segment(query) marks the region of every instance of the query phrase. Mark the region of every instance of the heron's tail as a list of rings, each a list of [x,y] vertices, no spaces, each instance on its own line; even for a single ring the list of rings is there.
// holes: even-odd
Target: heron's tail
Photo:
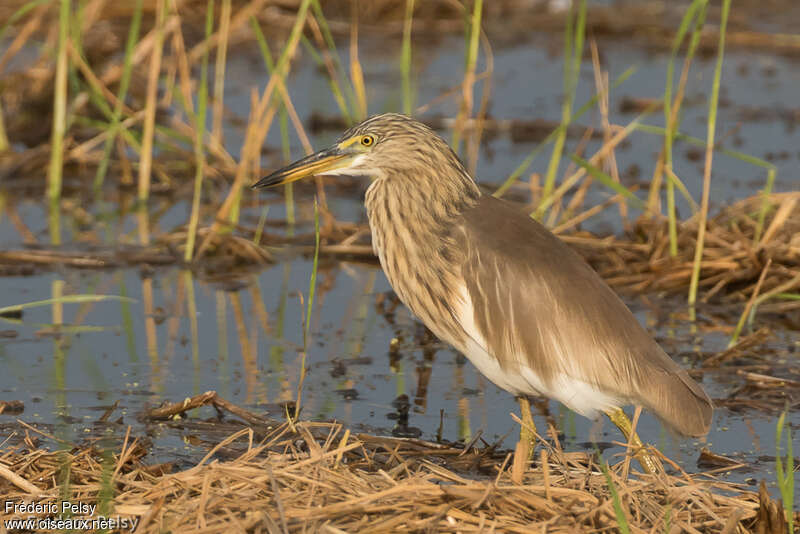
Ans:
[[[713,405],[711,400],[702,388],[688,375],[686,371],[682,369],[676,372],[656,370],[648,378],[646,386],[640,390],[642,404],[669,426],[683,435],[698,437],[708,434],[713,414]]]

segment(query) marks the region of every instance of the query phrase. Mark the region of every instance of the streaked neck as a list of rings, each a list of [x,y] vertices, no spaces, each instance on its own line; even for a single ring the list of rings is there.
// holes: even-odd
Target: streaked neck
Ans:
[[[470,180],[462,189],[450,188],[434,188],[408,187],[399,180],[416,178],[404,177],[394,181],[388,179],[375,181],[368,189],[365,200],[374,248],[389,281],[399,298],[440,338],[459,347],[463,334],[452,314],[450,296],[460,291],[457,257],[460,253],[453,237],[463,211],[475,205],[481,196],[478,187]]]

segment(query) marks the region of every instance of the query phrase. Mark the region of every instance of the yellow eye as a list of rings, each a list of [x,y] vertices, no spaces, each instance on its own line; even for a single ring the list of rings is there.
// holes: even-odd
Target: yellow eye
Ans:
[[[363,137],[362,135],[360,142],[363,146],[368,147],[373,145],[375,141],[374,137],[370,135],[364,135]]]

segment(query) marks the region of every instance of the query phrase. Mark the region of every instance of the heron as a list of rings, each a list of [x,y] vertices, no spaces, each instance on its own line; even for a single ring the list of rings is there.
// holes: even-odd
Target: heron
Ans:
[[[465,355],[480,372],[499,387],[518,397],[524,428],[536,435],[528,396],[544,396],[559,401],[573,411],[592,419],[603,412],[621,431],[637,451],[635,455],[646,472],[658,472],[661,464],[645,450],[622,406],[642,406],[680,435],[699,437],[708,433],[714,406],[702,387],[668,356],[617,295],[585,260],[535,219],[508,202],[483,193],[450,146],[426,124],[399,113],[374,115],[344,132],[333,145],[270,174],[253,185],[257,189],[293,182],[308,176],[359,176],[370,180],[364,199],[375,253],[396,295],[435,335]]]

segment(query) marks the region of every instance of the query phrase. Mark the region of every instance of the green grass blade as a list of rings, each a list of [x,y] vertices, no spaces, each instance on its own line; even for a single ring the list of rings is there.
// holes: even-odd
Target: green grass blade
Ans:
[[[788,525],[788,532],[794,532],[793,527],[794,514],[793,510],[794,506],[794,480],[793,449],[791,435],[791,429],[786,420],[787,412],[785,409],[779,417],[776,426],[776,472],[777,484],[781,493],[786,517]],[[787,445],[785,466],[781,453],[781,445],[784,427],[786,428]]]
[[[103,516],[107,517],[112,515],[114,505],[115,485],[113,480],[116,464],[116,460],[110,449],[106,448],[102,450],[101,471],[100,487],[97,497],[98,513]]]
[[[51,244],[56,245],[61,245],[60,216],[60,200],[62,185],[63,159],[63,149],[67,126],[67,79],[69,66],[67,50],[71,7],[71,0],[60,0],[58,24],[58,38],[54,84],[53,107],[53,116],[51,134],[51,149],[47,180],[47,197],[49,201],[49,225]]]
[[[529,167],[537,155],[552,141],[573,122],[577,120],[596,105],[601,95],[595,95],[586,101],[570,119],[567,124],[561,124],[557,127],[542,141],[535,147],[531,151],[528,155],[496,190],[492,195],[498,198],[504,194],[513,184]],[[632,74],[636,72],[637,67],[633,66],[627,69],[610,85],[610,89],[614,89],[618,87],[628,79]]]
[[[707,153],[704,174],[704,183],[698,232],[688,298],[688,302],[690,309],[690,313],[694,318],[694,306],[696,302],[700,273],[700,268],[703,252],[710,191],[710,178],[719,96],[722,63],[724,58],[725,39],[728,17],[730,9],[731,0],[724,0],[722,8],[721,20],[719,30],[719,36],[718,53],[714,73],[707,125],[707,137],[706,146]]]
[[[621,184],[617,182],[609,175],[587,161],[576,155],[570,155],[572,161],[584,169],[595,179],[607,187],[620,194],[633,202],[636,207],[643,210],[646,209],[646,204],[631,192],[631,191]]]
[[[314,221],[315,227],[315,248],[311,274],[309,283],[309,287],[305,326],[303,336],[304,353],[307,347],[307,342],[310,331],[311,316],[315,292],[319,255],[320,236],[319,217],[319,208],[315,199],[315,217]]]
[[[289,163],[291,159],[291,148],[288,131],[288,115],[285,102],[275,94],[276,103],[278,107],[280,132],[285,163]],[[257,20],[255,17],[251,17],[251,23],[268,73],[272,76],[274,69],[274,62],[268,44]],[[295,222],[295,212],[293,198],[293,184],[289,183],[284,186],[284,197],[288,230],[289,235],[293,234],[293,230]],[[311,46],[311,44],[303,37],[304,42]]]
[[[320,54],[316,49],[313,43],[304,35],[300,37],[300,41],[306,51],[311,57],[314,62],[317,66],[324,66],[324,60]]]
[[[763,159],[737,151],[719,147],[714,149],[720,153],[733,158],[767,170],[777,170],[775,165]],[[643,132],[663,136],[667,134],[667,130],[663,127],[647,124],[637,124],[636,129]],[[702,147],[706,144],[705,140],[679,132],[675,132],[675,139],[686,142],[693,145]]]
[[[581,177],[580,172],[575,172],[565,178],[553,192],[552,194],[545,198],[541,199],[536,209],[530,216],[534,218],[540,218],[544,213],[554,202],[563,197],[566,193]],[[653,106],[651,105],[644,111],[627,125],[625,127],[623,131],[617,134],[627,136],[644,117],[652,111]]]
[[[758,243],[762,235],[765,220],[767,213],[772,207],[769,198],[771,194],[776,176],[776,170],[774,166],[768,169],[767,179],[764,190],[762,192],[762,201],[757,220],[757,225],[754,233],[753,242]]]
[[[691,62],[699,40],[700,30],[704,24],[707,0],[694,0],[682,20],[677,34],[674,40],[667,70],[667,77],[663,102],[665,121],[668,131],[664,138],[665,169],[668,178],[667,183],[667,208],[669,243],[670,256],[676,257],[678,252],[677,241],[677,220],[674,189],[676,184],[673,178],[673,141],[681,118],[677,115],[673,117],[672,102],[672,90],[675,59],[691,22],[696,12],[700,10],[685,60],[685,66]],[[680,101],[675,103],[680,105]]]
[[[259,217],[253,239],[253,243],[260,244],[261,238],[263,234],[263,230],[265,226],[269,209],[269,205],[265,205],[262,209]]]
[[[411,35],[414,5],[414,0],[406,0],[406,5],[403,29],[403,35],[401,49],[401,71],[402,85],[403,113],[410,116],[414,107],[411,85],[411,55],[412,51],[411,44]]]
[[[197,100],[197,111],[194,122],[195,134],[194,145],[195,163],[196,167],[191,212],[184,254],[184,261],[191,262],[194,251],[197,229],[199,225],[199,218],[200,202],[205,166],[205,158],[203,141],[206,127],[208,88],[208,47],[203,52],[201,64],[201,77]],[[208,0],[205,25],[205,39],[209,40],[213,32],[214,22],[214,0]]]
[[[356,109],[354,92],[348,83],[346,83],[348,79],[346,75],[339,56],[335,41],[321,7],[319,0],[313,0],[311,4],[315,19],[318,23],[326,46],[334,68],[334,72],[330,74],[329,78],[334,97],[338,104],[343,116],[348,124],[352,124],[354,114],[351,109],[347,104],[348,100],[352,105],[352,110]],[[343,83],[344,91],[342,90],[337,78],[341,78],[345,83]]]
[[[706,0],[694,0],[687,10],[682,19],[677,32],[673,40],[671,51],[667,66],[665,89],[663,97],[663,107],[665,120],[665,124],[670,125],[671,121],[672,92],[675,61],[681,45],[697,9]],[[667,150],[666,155],[669,161],[671,153]],[[668,142],[669,137],[665,137],[665,143]],[[674,134],[674,129],[669,130]]]
[[[567,19],[567,28],[565,32],[564,67],[563,81],[564,93],[562,105],[562,114],[561,123],[565,126],[571,122],[572,108],[576,91],[582,56],[586,15],[586,0],[581,0],[576,15],[571,12]],[[552,154],[546,173],[542,196],[542,202],[551,194],[554,188],[556,177],[566,140],[566,128],[562,128],[556,138]],[[577,20],[572,20],[576,16]]]
[[[464,78],[462,82],[462,96],[450,146],[456,153],[460,152],[461,135],[463,130],[464,121],[472,115],[472,106],[471,97],[473,89],[475,68],[477,63],[478,49],[478,40],[480,35],[483,5],[483,0],[474,0],[471,16],[465,19],[467,28],[465,46]]]
[[[0,153],[6,152],[10,147],[10,143],[6,131],[5,124],[3,116],[3,112],[2,103],[0,103]]]
[[[52,0],[32,0],[19,7],[0,28],[0,43],[4,39],[7,31],[10,27],[29,12],[40,5],[54,1]]]
[[[56,298],[42,300],[2,307],[0,309],[0,315],[18,313],[26,309],[37,307],[48,306],[54,304],[69,304],[93,302],[100,302],[112,300],[119,301],[136,302],[133,298],[111,295],[77,294],[79,295],[69,295]]]
[[[618,523],[619,530],[621,534],[630,534],[630,528],[626,516],[624,512],[619,494],[613,481],[610,474],[607,462],[605,460],[601,460],[600,467],[604,474],[612,497],[612,501],[616,518]]]
[[[105,142],[102,156],[95,175],[93,186],[96,193],[102,188],[110,161],[110,157],[119,127],[122,114],[122,104],[126,99],[132,72],[132,58],[136,43],[138,42],[142,16],[142,8],[143,0],[136,0],[129,28],[125,49],[122,75],[120,79],[116,105],[109,125],[110,133]]]
[[[273,73],[264,89],[263,98],[272,99],[275,91],[281,84],[285,86],[289,68],[290,58],[296,50],[304,28],[307,22],[308,11],[312,0],[301,0],[294,18],[294,22],[277,62]],[[247,175],[245,163],[252,164],[257,156],[249,153],[249,146],[250,141],[246,140],[244,146],[248,148],[247,153],[242,155],[234,184],[218,212],[217,217],[225,220],[226,224],[221,226],[215,223],[213,227],[217,232],[226,233],[232,231],[234,225],[238,223],[239,219],[244,182],[243,177]],[[259,131],[253,126],[272,116],[272,109],[268,106],[259,111],[260,115],[256,119],[256,123],[248,125],[246,139],[253,139],[254,132]]]
[[[294,414],[294,419],[298,418],[301,407],[302,389],[306,372],[306,362],[308,342],[310,335],[311,315],[313,308],[318,267],[320,238],[319,217],[319,209],[317,200],[315,198],[315,249],[311,275],[310,276],[307,308],[305,314],[305,324],[303,330],[303,347],[301,359],[300,376],[298,382],[298,388]]]

